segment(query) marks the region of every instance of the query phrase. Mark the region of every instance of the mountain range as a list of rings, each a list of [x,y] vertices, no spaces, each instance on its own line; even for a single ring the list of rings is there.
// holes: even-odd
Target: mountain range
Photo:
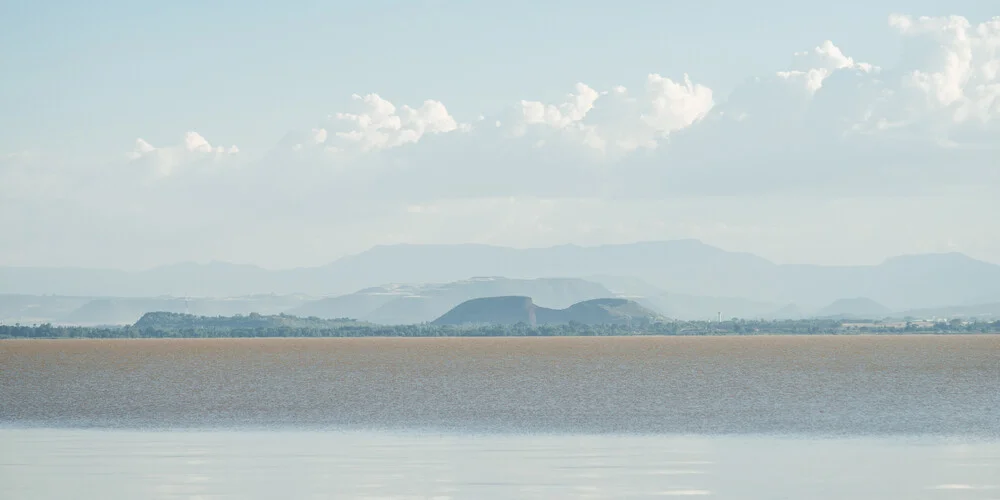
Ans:
[[[813,313],[813,316],[821,318],[846,319],[880,319],[891,315],[892,311],[885,306],[873,300],[862,297],[857,298],[840,299]]]
[[[503,278],[477,278],[448,284],[392,285],[371,288],[338,297],[318,299],[302,296],[261,296],[226,298],[185,298],[165,297],[143,298],[100,298],[49,296],[0,295],[0,324],[42,324],[91,326],[131,324],[149,312],[196,315],[200,317],[230,317],[244,315],[284,315],[322,320],[356,319],[374,324],[413,324],[430,322],[448,310],[471,299],[533,294],[556,310],[573,302],[608,298],[627,299],[668,318],[686,321],[715,320],[718,316],[770,320],[817,318],[850,320],[894,318],[901,319],[963,318],[991,321],[1000,316],[1000,302],[973,305],[899,311],[893,311],[867,298],[841,299],[819,309],[805,309],[793,304],[780,307],[776,304],[729,297],[706,297],[667,293],[642,283],[638,288],[647,292],[647,296],[614,292],[594,282],[577,279],[553,279],[511,280]]]
[[[584,300],[613,297],[613,293],[600,284],[580,279],[566,278],[526,279],[511,279],[499,277],[481,277],[441,284],[389,285],[364,289],[354,293],[310,302],[288,310],[288,314],[300,316],[314,316],[327,319],[348,317],[380,324],[412,324],[432,321],[461,303],[470,299],[516,295],[528,296],[545,307],[562,308]]]
[[[245,315],[252,312],[268,315],[275,315],[313,299],[304,296],[270,295],[218,298],[138,297],[109,297],[6,295],[0,294],[0,322],[30,324],[46,323],[87,326],[132,324],[148,312],[164,312],[212,317],[221,316]]]
[[[403,285],[394,300],[387,301],[373,288],[388,283],[452,283],[467,280],[471,276],[503,276],[514,281],[556,277],[583,278],[605,288],[614,296],[637,296],[664,314],[679,317],[699,308],[696,315],[754,316],[779,311],[791,318],[803,311],[814,311],[841,299],[863,297],[894,311],[970,306],[1000,302],[1000,266],[955,253],[892,257],[877,265],[855,266],[781,265],[752,254],[726,251],[692,239],[588,247],[568,245],[545,248],[521,249],[481,245],[383,245],[320,267],[279,270],[215,262],[207,264],[185,263],[138,272],[60,268],[0,268],[0,294],[135,298],[160,296],[215,298],[254,296],[261,294],[335,297],[353,293],[358,305],[347,308],[391,322],[440,311],[445,301],[434,303],[437,299],[397,302],[406,294],[405,287],[431,285]],[[545,303],[549,299],[534,291],[516,294],[532,296],[545,306],[558,307],[569,301],[597,298],[585,292],[568,292],[563,303]],[[419,297],[448,296],[447,290],[432,292],[424,287]],[[332,300],[323,307],[336,310],[344,300]],[[297,304],[287,304],[287,311],[306,303],[304,298]],[[375,312],[385,305],[389,310]]]

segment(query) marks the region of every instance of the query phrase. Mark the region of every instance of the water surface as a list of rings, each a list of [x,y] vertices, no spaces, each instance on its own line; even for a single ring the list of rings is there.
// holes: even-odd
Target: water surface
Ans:
[[[335,339],[92,340],[0,341],[0,421],[34,425],[124,427],[286,426],[606,433],[709,433],[998,435],[1000,416],[1000,335],[964,336],[847,336],[403,339],[395,338]]]
[[[1000,499],[1000,336],[699,337],[691,338],[288,339],[0,341],[0,499],[253,498],[440,499],[709,497],[713,498]]]
[[[75,498],[80,499],[255,498],[436,499],[597,499],[693,497],[744,499],[1000,499],[1000,444],[939,438],[901,439],[818,439],[732,436],[484,435],[389,432],[287,431],[164,431],[0,430],[0,483],[5,499]]]

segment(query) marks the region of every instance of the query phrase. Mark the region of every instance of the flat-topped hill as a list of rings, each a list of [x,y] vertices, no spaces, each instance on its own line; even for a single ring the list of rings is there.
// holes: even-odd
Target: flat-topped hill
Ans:
[[[631,300],[615,298],[608,298],[583,301],[564,309],[553,309],[537,306],[530,297],[518,296],[505,296],[474,299],[464,302],[434,321],[434,324],[444,325],[469,324],[511,324],[524,323],[530,325],[561,324],[576,323],[592,325],[601,324],[647,324],[664,319],[660,315]]]

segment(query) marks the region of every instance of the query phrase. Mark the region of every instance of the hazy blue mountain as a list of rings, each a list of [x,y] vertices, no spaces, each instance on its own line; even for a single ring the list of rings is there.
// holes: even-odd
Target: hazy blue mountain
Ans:
[[[93,269],[16,267],[0,268],[0,293],[14,293],[34,295],[56,294],[97,297],[146,297],[169,296],[229,297],[246,295],[274,293],[296,287],[284,271],[269,271],[258,267],[217,262],[207,264],[183,263],[135,272]]]
[[[859,298],[841,299],[837,300],[816,312],[813,316],[821,318],[844,319],[882,319],[891,315],[892,310],[870,299],[861,297]]]
[[[618,297],[631,299],[670,318],[687,321],[700,320],[716,320],[720,312],[725,320],[733,317],[773,319],[776,310],[782,306],[778,303],[735,297],[709,297],[667,292],[638,278],[600,275],[589,278],[606,286]]]
[[[697,292],[745,282],[754,282],[775,266],[764,259],[745,253],[728,252],[693,240],[585,247],[571,245],[532,249],[518,249],[481,245],[403,245],[379,246],[321,267],[271,271],[256,267],[221,263],[198,264],[187,263],[136,272],[47,268],[0,268],[0,293],[85,295],[94,296],[235,296],[259,293],[327,295],[346,293],[384,283],[444,283],[461,280],[471,276],[504,276],[509,278],[572,277],[601,274],[641,277],[655,284],[677,280]]]
[[[1000,293],[1000,266],[976,260],[960,254],[933,254],[898,257],[873,266],[840,266],[777,265],[754,255],[726,251],[692,240],[589,247],[569,246],[522,250],[476,245],[403,245],[380,247],[326,267],[324,271],[339,277],[330,280],[345,283],[394,276],[381,282],[416,282],[457,280],[465,276],[488,275],[516,278],[556,276],[617,276],[638,278],[668,292],[692,296],[741,298],[760,303],[783,304],[794,303],[809,309],[846,297],[868,297],[893,309],[901,309],[972,303]]]
[[[277,293],[286,294],[301,293],[289,289],[286,285],[288,279],[283,272],[272,272],[256,266],[234,264],[222,262],[212,262],[207,264],[183,263],[155,268],[141,273],[139,284],[155,285],[155,289],[142,286],[137,287],[145,296],[158,295],[212,297],[230,297]]]
[[[0,294],[40,296],[49,295],[95,297],[93,296],[130,295],[130,290],[139,279],[136,273],[115,270],[97,269],[18,267],[0,267]]]
[[[170,297],[148,298],[98,298],[90,300],[74,310],[55,318],[52,322],[60,324],[87,325],[111,325],[132,324],[146,313],[156,311],[160,312],[183,313],[205,316],[222,316],[245,315],[252,313],[272,315],[281,313],[302,303],[306,299],[298,296],[281,296],[261,295],[255,296],[217,299],[213,298],[184,298]]]
[[[772,319],[774,312],[780,308],[780,304],[776,302],[757,301],[735,297],[708,297],[671,293],[667,293],[657,297],[644,299],[652,307],[667,316],[681,320],[715,320],[720,314],[724,320],[734,317],[743,318],[755,318]]]
[[[0,323],[9,324],[30,324],[51,323],[57,318],[67,315],[93,299],[85,297],[49,296],[27,295],[0,295]]]
[[[496,277],[482,277],[441,284],[389,285],[364,289],[350,294],[307,303],[286,312],[299,316],[314,316],[322,318],[352,317],[379,324],[411,324],[431,321],[463,302],[476,298],[519,295],[535,297],[540,305],[556,308],[562,308],[584,300],[613,296],[611,292],[599,284],[575,278],[512,279]]]
[[[1000,266],[976,260],[958,253],[902,256],[891,258],[876,266],[836,267],[808,266],[782,266],[777,277],[784,285],[785,294],[791,301],[796,297],[808,297],[811,302],[828,303],[844,297],[867,297],[894,310],[952,305],[969,305],[984,302],[984,297],[996,297],[1000,292]]]
[[[366,317],[374,311],[387,303],[403,297],[414,296],[419,296],[419,286],[402,285],[388,285],[379,287],[370,287],[357,292],[340,296],[314,300],[302,304],[287,311],[288,314],[304,317],[335,318],[347,317],[352,318],[359,318]]]
[[[146,313],[153,311],[165,311],[179,313],[185,313],[185,301],[181,299],[169,298],[98,298],[85,303],[79,308],[57,319],[57,323],[62,324],[85,325],[113,325],[132,324]]]
[[[439,316],[442,310],[447,310],[446,304],[451,304],[455,301],[447,300],[442,300],[442,297],[428,296],[405,296],[387,303],[363,317],[364,321],[379,324],[389,325],[412,324],[428,322]]]
[[[959,254],[936,254],[895,257],[873,266],[779,265],[752,254],[726,251],[692,240],[585,247],[570,245],[532,249],[518,249],[480,245],[382,245],[321,267],[271,271],[255,267],[219,263],[178,265],[137,272],[68,269],[0,268],[0,293],[99,296],[128,296],[193,295],[222,297],[266,293],[286,294],[299,293],[320,296],[340,295],[384,283],[447,283],[473,276],[502,276],[513,278],[609,276],[637,278],[669,293],[698,297],[724,297],[745,299],[762,305],[795,303],[809,310],[845,297],[867,297],[894,310],[983,303],[1000,300],[1000,267]],[[734,311],[745,307],[734,303],[729,305]],[[747,311],[756,312],[755,306],[746,303]]]
[[[784,320],[798,320],[808,317],[802,310],[800,307],[794,304],[788,304],[778,309],[763,315],[763,319]]]
[[[613,293],[618,297],[627,298],[643,298],[659,296],[668,293],[664,289],[653,285],[639,277],[631,276],[597,275],[593,275],[584,277],[589,281],[601,284]]]
[[[481,298],[463,302],[434,321],[434,324],[449,325],[472,324],[513,324],[522,323],[530,325],[565,324],[572,322],[591,325],[602,324],[642,324],[664,319],[660,315],[630,300],[613,298],[597,299],[581,302],[564,309],[543,308],[535,304],[530,297],[509,296]]]
[[[978,319],[992,321],[1000,317],[1000,302],[994,302],[990,303],[965,306],[956,306],[909,310],[893,314],[894,317],[901,318],[910,317],[916,319],[930,319],[953,318]]]

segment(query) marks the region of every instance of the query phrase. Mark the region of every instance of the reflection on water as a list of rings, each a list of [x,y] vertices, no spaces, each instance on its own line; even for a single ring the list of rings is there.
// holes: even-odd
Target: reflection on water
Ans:
[[[219,431],[122,431],[0,429],[0,483],[4,499],[275,498],[419,499],[606,498],[703,497],[753,499],[793,498],[812,499],[1000,499],[1000,442],[948,440],[941,438],[831,439],[713,436],[675,437],[666,436],[488,435],[373,432]]]
[[[749,499],[1000,499],[1000,336],[820,337],[468,339],[284,339],[92,341],[0,341],[0,499],[288,498],[443,499],[711,497]]]

